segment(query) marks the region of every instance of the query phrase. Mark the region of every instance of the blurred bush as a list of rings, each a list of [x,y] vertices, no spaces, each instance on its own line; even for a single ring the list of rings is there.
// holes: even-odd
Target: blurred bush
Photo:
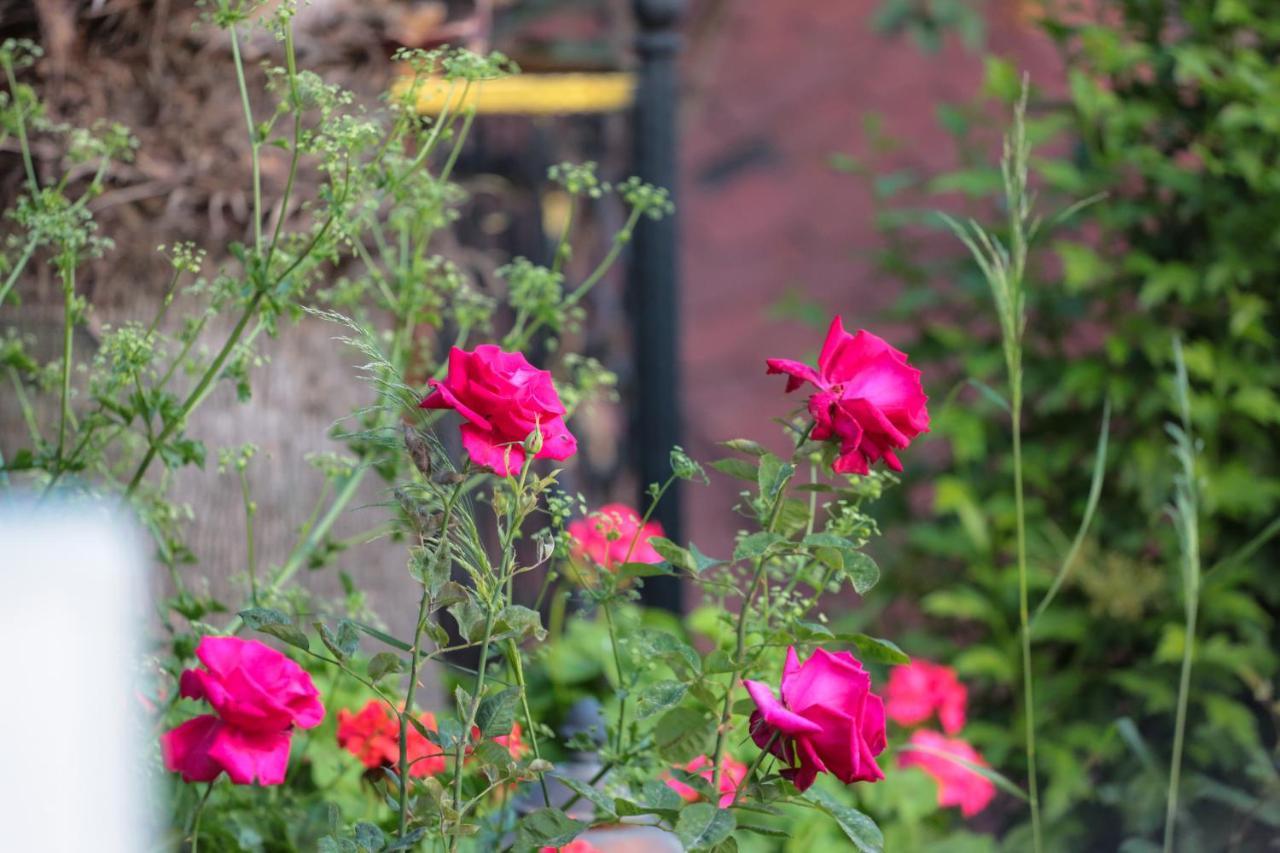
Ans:
[[[1058,46],[1066,68],[1066,96],[1033,96],[1029,128],[1039,156],[1032,162],[1041,210],[1052,212],[1104,192],[1106,198],[1074,212],[1066,228],[1050,229],[1032,252],[1026,380],[1028,409],[1025,437],[1035,603],[1048,589],[1084,513],[1104,403],[1111,402],[1110,446],[1100,508],[1059,596],[1035,623],[1035,668],[1045,815],[1056,847],[1145,850],[1162,825],[1179,658],[1184,642],[1175,534],[1165,512],[1174,468],[1163,427],[1173,408],[1171,338],[1182,335],[1192,382],[1194,425],[1203,442],[1205,577],[1184,772],[1182,846],[1188,850],[1251,849],[1280,832],[1280,778],[1277,774],[1276,628],[1280,591],[1273,579],[1280,498],[1280,354],[1274,313],[1280,269],[1280,23],[1269,0],[1190,0],[1177,4],[1122,0],[1107,5],[1106,24],[1047,10],[1035,23]],[[966,256],[940,252],[938,206],[999,223],[995,128],[1018,91],[1019,72],[1011,62],[987,55],[985,91],[971,103],[940,105],[937,116],[961,155],[959,169],[925,179],[839,156],[834,165],[871,179],[883,234],[878,267],[906,284],[895,314],[919,333],[913,352],[933,379],[935,452],[933,490],[914,506],[932,505],[886,573],[887,589],[922,605],[929,622],[904,649],[951,662],[977,690],[972,738],[994,765],[1020,778],[1022,733],[1012,720],[1019,659],[1007,420],[989,386],[999,386],[1004,364],[984,282]],[[1003,826],[1016,849],[1025,812],[1011,801]],[[872,150],[889,154],[896,144],[871,120]]]

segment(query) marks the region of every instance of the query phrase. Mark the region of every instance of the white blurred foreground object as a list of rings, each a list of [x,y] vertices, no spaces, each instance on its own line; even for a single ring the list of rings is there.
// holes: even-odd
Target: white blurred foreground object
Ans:
[[[135,669],[147,612],[142,558],[128,524],[116,516],[92,507],[0,502],[0,647],[6,651],[0,729],[6,745],[0,764],[0,823],[4,850],[130,852],[148,849],[146,767]]]

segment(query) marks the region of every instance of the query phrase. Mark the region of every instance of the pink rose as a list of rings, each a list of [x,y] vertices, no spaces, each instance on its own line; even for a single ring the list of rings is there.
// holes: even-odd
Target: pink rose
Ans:
[[[579,519],[569,524],[567,529],[572,541],[572,554],[576,559],[588,558],[608,571],[625,562],[661,563],[663,559],[648,542],[651,537],[664,535],[660,523],[651,520],[640,527],[641,518],[637,512],[624,504],[612,503],[604,506],[584,519]]]
[[[927,720],[936,712],[946,734],[954,734],[964,727],[966,719],[967,689],[958,679],[954,670],[949,667],[924,661],[915,661],[910,664],[894,667],[890,674],[886,692],[886,712],[889,718],[904,726],[917,725]]]
[[[185,781],[212,781],[224,770],[235,784],[279,784],[284,781],[293,727],[312,728],[321,722],[325,712],[310,676],[289,658],[260,642],[232,637],[204,637],[195,652],[205,669],[187,669],[180,678],[180,696],[208,701],[216,713],[195,717],[163,735],[161,742],[166,769],[181,773]]]
[[[472,353],[453,347],[450,352],[448,373],[444,381],[432,379],[429,383],[433,390],[419,405],[423,408],[456,410],[466,421],[460,428],[463,444],[473,462],[502,476],[520,472],[525,462],[524,440],[537,429],[543,443],[534,458],[566,459],[576,451],[576,440],[569,432],[563,420],[566,411],[556,391],[549,372],[535,369],[521,353],[508,353],[493,345],[480,345]]]
[[[995,796],[996,790],[992,782],[980,774],[944,756],[949,755],[975,765],[984,767],[989,766],[972,746],[962,739],[949,739],[937,732],[919,729],[910,737],[910,744],[921,749],[905,749],[899,755],[898,763],[900,767],[918,766],[935,779],[939,785],[938,804],[942,807],[959,806],[964,817],[971,817],[985,808]]]
[[[773,740],[770,751],[790,766],[781,773],[803,791],[812,785],[819,772],[829,772],[847,784],[859,781],[876,781],[885,777],[874,759],[886,746],[884,709],[880,697],[870,691],[870,677],[856,658],[844,651],[833,654],[819,648],[801,665],[793,646],[788,651],[781,681],[781,702],[767,685],[745,679],[744,683],[757,708],[750,718],[751,736],[764,749]]]
[[[728,755],[724,755],[721,762],[722,770],[719,788],[719,808],[727,808],[733,803],[737,790],[745,779],[748,771],[747,765],[734,759]],[[709,782],[714,781],[711,758],[702,754],[680,768],[690,773],[695,773]],[[700,796],[697,790],[677,779],[669,777],[665,780],[667,785],[678,793],[685,801],[690,802],[698,800]]]
[[[833,465],[834,472],[868,474],[870,464],[882,458],[893,470],[903,470],[895,450],[906,448],[915,437],[929,430],[930,421],[919,370],[908,364],[907,355],[873,334],[860,329],[855,336],[844,331],[840,316],[834,317],[815,369],[808,365],[787,359],[767,359],[768,374],[788,374],[786,392],[794,391],[807,381],[819,390],[809,398],[808,408],[816,423],[810,437],[820,441],[838,439],[840,452]]]
[[[582,839],[576,839],[568,844],[560,847],[543,846],[538,853],[602,853],[599,848]]]

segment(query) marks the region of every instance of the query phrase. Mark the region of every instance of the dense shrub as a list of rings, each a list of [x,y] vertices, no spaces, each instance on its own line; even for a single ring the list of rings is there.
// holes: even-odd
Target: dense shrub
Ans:
[[[1183,633],[1177,538],[1166,512],[1175,467],[1163,426],[1173,411],[1172,339],[1182,336],[1191,383],[1193,424],[1201,440],[1203,583],[1183,787],[1185,850],[1239,849],[1273,834],[1280,823],[1280,778],[1276,774],[1275,617],[1280,600],[1269,575],[1280,494],[1280,357],[1274,308],[1280,262],[1280,174],[1274,167],[1280,151],[1280,25],[1264,1],[1166,3],[1125,0],[1096,23],[1050,11],[1037,25],[1059,46],[1067,71],[1066,99],[1036,91],[1031,100],[1032,180],[1048,213],[1103,192],[1106,199],[1073,212],[1069,230],[1049,230],[1032,252],[1028,286],[1029,327],[1024,365],[1027,403],[1024,431],[1031,537],[1033,608],[1052,583],[1086,507],[1104,405],[1113,409],[1099,510],[1068,569],[1061,593],[1033,625],[1045,816],[1054,839],[1075,849],[1112,849],[1124,839],[1153,838],[1162,822]],[[907,174],[875,176],[886,243],[880,266],[906,283],[897,316],[914,324],[933,375],[950,374],[929,390],[949,403],[938,408],[934,435],[945,442],[932,492],[932,519],[914,525],[898,565],[932,568],[888,572],[898,592],[921,600],[936,629],[908,646],[916,654],[936,649],[979,687],[991,722],[974,721],[970,731],[992,761],[1017,777],[1022,735],[1004,724],[1018,681],[1016,576],[1013,567],[1007,417],[995,392],[1004,374],[998,329],[984,310],[988,287],[965,255],[940,259],[932,232],[946,229],[928,209],[940,206],[999,223],[1006,216],[989,205],[1000,186],[989,117],[1017,97],[1018,74],[1011,62],[989,55],[985,92],[973,103],[940,105],[939,117],[962,155],[959,169],[923,180]],[[973,644],[938,639],[959,633]]]

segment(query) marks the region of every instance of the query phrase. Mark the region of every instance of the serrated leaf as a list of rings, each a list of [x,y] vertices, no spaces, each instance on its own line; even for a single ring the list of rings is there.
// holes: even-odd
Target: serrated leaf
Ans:
[[[895,644],[888,640],[874,637],[861,633],[837,635],[839,640],[852,644],[857,650],[859,658],[865,662],[878,663],[892,665],[901,665],[910,663],[910,658]]]
[[[656,747],[663,759],[674,764],[684,764],[705,753],[715,730],[714,720],[691,708],[677,707],[666,712],[655,725],[653,732]]]
[[[687,692],[687,686],[683,683],[671,680],[663,680],[647,686],[640,692],[637,699],[636,712],[638,717],[642,719],[661,712],[679,703],[684,697]]]
[[[492,640],[507,639],[513,638],[520,641],[530,637],[540,640],[545,639],[546,632],[542,625],[541,616],[536,610],[520,605],[508,605],[501,610],[493,626]]]
[[[376,681],[389,674],[398,673],[404,671],[404,664],[400,657],[391,652],[380,652],[371,658],[368,665],[368,675],[371,681]]]
[[[688,806],[681,811],[675,826],[675,833],[687,850],[694,851],[707,849],[729,837],[737,825],[732,812],[707,803],[700,802]]]
[[[733,556],[734,561],[754,559],[762,556],[772,547],[779,542],[783,541],[783,537],[778,534],[767,531],[759,531],[745,537],[737,543]]]
[[[309,650],[309,642],[304,632],[297,627],[288,616],[280,611],[270,608],[249,608],[238,613],[246,626],[261,633],[275,637],[288,644],[305,650]]]
[[[517,828],[517,846],[522,849],[547,847],[560,847],[568,844],[590,824],[569,818],[563,811],[553,808],[542,808],[521,819]]]
[[[843,556],[844,565],[843,569],[855,590],[860,595],[864,595],[868,592],[878,583],[880,576],[880,569],[873,559],[864,553],[856,551],[846,551]]]
[[[650,546],[669,563],[677,567],[692,571],[694,566],[693,559],[689,551],[668,539],[662,537],[654,536],[649,539]]]
[[[354,836],[356,844],[362,849],[374,853],[378,853],[384,849],[387,843],[385,835],[379,827],[370,823],[362,822],[356,824],[354,828]]]
[[[861,853],[882,853],[884,846],[884,838],[879,828],[871,818],[856,809],[841,803],[825,791],[811,787],[803,796],[833,818]]]
[[[645,659],[661,659],[678,672],[682,670],[694,675],[701,673],[701,659],[694,648],[672,634],[658,629],[641,629],[634,638],[634,653]]]
[[[762,456],[769,451],[757,442],[749,439],[733,439],[720,442],[721,445],[730,449],[755,456]]]
[[[557,780],[574,792],[595,805],[599,812],[610,818],[616,818],[616,812],[613,799],[598,789],[576,778],[558,774],[552,774],[552,778]]]
[[[802,541],[802,545],[807,548],[830,548],[842,550],[853,550],[854,546],[848,539],[838,535],[826,532],[819,532],[806,535]]]
[[[634,562],[628,562],[614,567],[613,572],[619,579],[661,576],[671,576],[675,573],[671,564],[667,562],[654,563]]]
[[[516,709],[520,695],[519,687],[511,687],[497,693],[484,697],[476,711],[475,721],[482,735],[489,738],[509,734],[513,727]]]
[[[755,483],[757,479],[757,466],[750,461],[738,458],[731,457],[710,462],[710,466],[721,473],[748,482]]]

